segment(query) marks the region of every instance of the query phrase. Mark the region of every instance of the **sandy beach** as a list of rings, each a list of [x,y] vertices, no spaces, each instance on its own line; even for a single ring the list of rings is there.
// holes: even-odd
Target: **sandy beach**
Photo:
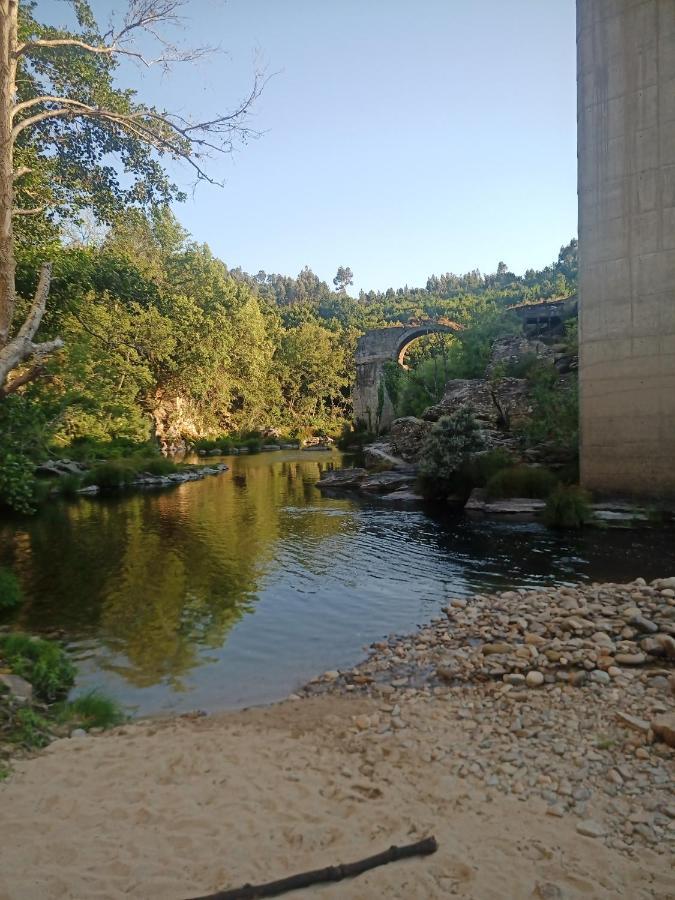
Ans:
[[[424,762],[420,753],[432,730],[435,744],[460,738],[460,728],[432,704],[414,713],[415,737],[403,730],[386,741],[366,740],[354,727],[355,718],[376,712],[376,703],[348,698],[322,697],[218,717],[135,724],[105,735],[57,741],[38,758],[17,763],[15,775],[0,788],[0,896],[5,900],[46,900],[50,898],[185,898],[248,882],[266,881],[311,868],[354,859],[434,833],[440,849],[433,857],[395,863],[340,884],[294,892],[288,897],[373,898],[568,898],[671,898],[675,893],[675,877],[665,856],[642,847],[634,859],[576,831],[574,818],[547,816],[545,802],[507,797],[449,773],[444,760]]]

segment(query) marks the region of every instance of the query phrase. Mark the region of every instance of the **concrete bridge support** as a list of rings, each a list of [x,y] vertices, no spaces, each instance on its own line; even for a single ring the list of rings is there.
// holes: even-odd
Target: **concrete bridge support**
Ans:
[[[599,492],[675,498],[675,0],[577,0],[578,137],[581,477],[584,485]]]
[[[429,323],[419,326],[393,326],[368,331],[358,341],[355,361],[356,365],[356,378],[352,396],[355,422],[364,424],[371,431],[379,433],[387,429],[395,417],[394,405],[387,392],[384,375],[387,362],[403,363],[404,355],[410,343],[420,337],[433,333],[455,333],[461,326]]]

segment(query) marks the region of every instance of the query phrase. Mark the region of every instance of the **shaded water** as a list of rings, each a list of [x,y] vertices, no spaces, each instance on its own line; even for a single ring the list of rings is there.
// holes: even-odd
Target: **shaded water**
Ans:
[[[434,517],[418,510],[391,509],[384,501],[323,497],[314,485],[323,470],[341,462],[338,453],[284,451],[225,459],[232,468],[227,474],[157,492],[50,504],[37,518],[0,522],[0,562],[13,565],[22,580],[26,603],[7,624],[36,634],[59,632],[77,657],[80,670],[78,689],[101,687],[132,710],[147,713],[242,706],[277,699],[320,672],[356,663],[369,643],[389,633],[409,630],[433,617],[455,595],[500,588],[596,579],[617,580],[675,574],[673,533],[600,531],[560,536],[538,526],[473,522],[460,516]]]

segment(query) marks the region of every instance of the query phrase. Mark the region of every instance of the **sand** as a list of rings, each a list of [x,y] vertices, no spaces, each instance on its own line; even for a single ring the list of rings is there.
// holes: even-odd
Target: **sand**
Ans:
[[[489,792],[481,784],[449,775],[447,761],[422,762],[420,750],[435,742],[452,742],[454,723],[435,702],[415,709],[411,727],[382,739],[357,732],[354,719],[377,709],[376,700],[324,696],[258,709],[210,717],[139,722],[105,734],[59,740],[36,758],[17,762],[11,778],[0,786],[0,897],[33,900],[56,898],[131,898],[179,900],[248,882],[266,881],[307,869],[351,860],[434,833],[441,848],[434,856],[390,864],[353,880],[287,894],[288,898],[358,900],[383,897],[429,900],[454,896],[479,900],[517,898],[673,898],[675,881],[668,855],[641,848],[632,858],[576,831],[574,818],[547,816],[544,803]]]

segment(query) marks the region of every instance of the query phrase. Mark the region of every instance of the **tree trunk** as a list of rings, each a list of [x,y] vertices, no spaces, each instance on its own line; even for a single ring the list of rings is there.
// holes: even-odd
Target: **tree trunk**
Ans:
[[[17,64],[15,54],[17,39],[18,0],[0,0],[0,349],[7,344],[15,306],[15,263],[12,218],[14,199],[12,112],[15,96],[16,70]]]

